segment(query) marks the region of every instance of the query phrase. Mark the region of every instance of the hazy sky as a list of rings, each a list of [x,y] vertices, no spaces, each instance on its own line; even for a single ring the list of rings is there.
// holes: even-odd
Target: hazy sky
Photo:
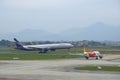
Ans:
[[[0,0],[0,34],[4,33],[22,31],[20,30],[29,29],[41,29],[53,32],[60,32],[60,31],[75,27],[75,28],[80,27],[85,27],[94,24],[98,22],[101,22],[108,25],[115,26],[120,26],[120,0]]]

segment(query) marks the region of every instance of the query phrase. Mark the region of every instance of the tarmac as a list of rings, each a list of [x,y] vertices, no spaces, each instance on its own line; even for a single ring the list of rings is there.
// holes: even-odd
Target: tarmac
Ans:
[[[72,59],[54,60],[1,60],[0,63],[0,80],[120,80],[120,72],[116,72],[102,71],[83,71],[75,70],[74,68],[78,66],[89,65],[96,65],[98,66],[105,65],[120,66],[120,55],[114,58],[113,59],[113,54],[112,56],[112,60],[110,60],[111,56],[108,56],[102,60],[96,60],[92,59],[88,60],[82,59],[76,58],[78,59]],[[116,59],[118,60],[115,60]],[[113,60],[115,61],[112,61]]]

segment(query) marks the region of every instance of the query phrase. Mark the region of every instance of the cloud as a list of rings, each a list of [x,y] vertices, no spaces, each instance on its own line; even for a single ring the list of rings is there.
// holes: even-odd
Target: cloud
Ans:
[[[63,0],[4,0],[3,3],[5,5],[9,7],[18,8],[32,8],[43,7],[47,7],[56,6],[63,5],[65,1]]]
[[[46,8],[53,7],[60,7],[69,6],[67,7],[71,6],[76,7],[74,6],[79,6],[84,9],[84,8],[88,7],[92,7],[96,8],[93,6],[99,7],[99,6],[103,7],[101,5],[110,7],[110,6],[114,7],[113,6],[115,7],[116,6],[120,8],[119,3],[120,5],[120,1],[118,0],[1,0],[0,3],[2,3],[4,6],[12,8],[41,8],[48,7]]]

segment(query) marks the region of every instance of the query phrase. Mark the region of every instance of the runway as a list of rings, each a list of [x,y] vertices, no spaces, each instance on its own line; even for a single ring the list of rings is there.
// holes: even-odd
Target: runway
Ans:
[[[118,61],[112,61],[100,60],[96,60],[90,59],[92,60],[72,59],[65,59],[63,60],[43,60],[23,61],[18,60],[4,61],[0,61],[0,80],[120,80],[120,72],[101,72],[97,71],[93,72],[89,71],[77,71],[73,70],[74,67],[80,65],[99,65],[97,66],[104,65],[120,65],[120,62]]]

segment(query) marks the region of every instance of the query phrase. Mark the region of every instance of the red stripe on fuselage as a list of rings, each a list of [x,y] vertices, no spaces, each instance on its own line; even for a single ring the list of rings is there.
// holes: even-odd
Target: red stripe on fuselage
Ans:
[[[90,56],[88,57],[96,57],[96,53],[92,52],[88,52],[86,53]]]

